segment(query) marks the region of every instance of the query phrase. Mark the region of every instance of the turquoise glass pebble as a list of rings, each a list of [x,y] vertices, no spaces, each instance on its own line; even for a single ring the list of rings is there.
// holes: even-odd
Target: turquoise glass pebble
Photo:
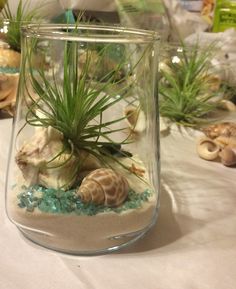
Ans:
[[[0,67],[0,73],[7,74],[5,73],[10,74],[20,73],[18,72],[20,71],[19,68],[5,67]]]
[[[22,192],[18,196],[19,201],[18,206],[25,209],[29,212],[33,212],[35,208],[38,208],[40,211],[48,213],[55,213],[59,214],[74,213],[78,215],[86,215],[90,216],[95,215],[99,213],[112,211],[118,213],[131,209],[141,208],[143,202],[147,202],[152,193],[148,189],[142,193],[138,194],[131,190],[129,191],[127,199],[120,207],[116,208],[110,208],[102,205],[98,205],[91,203],[83,203],[79,197],[75,195],[75,190],[64,191],[59,189],[58,190],[50,188],[50,189],[37,185],[35,185],[28,188],[24,186],[22,188]]]

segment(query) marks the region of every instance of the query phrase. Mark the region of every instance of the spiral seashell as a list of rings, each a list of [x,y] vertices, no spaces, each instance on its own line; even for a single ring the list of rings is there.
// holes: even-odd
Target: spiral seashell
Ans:
[[[218,156],[220,149],[220,147],[212,140],[208,138],[205,137],[200,139],[197,145],[197,152],[200,157],[206,160],[215,160]]]
[[[114,207],[118,206],[124,202],[128,195],[129,187],[128,183],[125,177],[111,169],[105,168],[101,168],[95,170],[85,177],[82,182],[76,193],[80,197],[83,202],[87,203],[91,202],[98,205],[103,204],[109,207]]]

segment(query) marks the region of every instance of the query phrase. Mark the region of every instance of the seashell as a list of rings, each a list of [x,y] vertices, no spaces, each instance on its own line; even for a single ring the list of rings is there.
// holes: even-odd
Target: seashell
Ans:
[[[202,78],[203,82],[208,84],[210,90],[214,92],[218,92],[220,88],[221,82],[222,82],[220,76],[215,74],[209,73],[211,74],[204,74]]]
[[[20,67],[21,55],[20,53],[15,51],[11,49],[8,49],[0,48],[0,67],[5,67],[18,68]]]
[[[230,137],[222,135],[214,139],[215,143],[216,143],[222,148],[226,146],[235,147],[236,149],[236,136],[232,136]]]
[[[14,112],[15,103],[16,99],[17,87],[18,86],[19,74],[0,74],[0,109],[7,111],[8,113],[12,115]]]
[[[46,128],[38,128],[32,138],[23,144],[16,156],[16,163],[22,172],[26,185],[40,184],[48,188],[52,188],[56,189],[60,188],[67,189],[73,186],[77,179],[76,172],[79,166],[82,172],[91,170],[100,167],[98,160],[87,152],[81,150],[79,155],[74,155],[69,151],[64,151],[63,134],[52,127],[48,127]]]
[[[236,149],[229,146],[226,146],[224,149],[223,148],[219,154],[220,158],[221,156],[221,161],[223,165],[228,166],[232,166],[236,165]]]
[[[219,75],[209,74],[207,77],[207,82],[211,91],[215,92],[219,91],[221,83],[222,82],[220,77]]]
[[[203,133],[210,138],[214,139],[215,138],[219,136],[225,136],[229,137],[234,136],[236,137],[236,123],[230,122],[224,122],[222,123],[211,125],[207,127],[202,129]]]
[[[127,197],[129,189],[128,182],[124,176],[118,173],[111,169],[107,168],[101,168],[95,170],[85,177],[82,182],[76,193],[80,197],[83,202],[87,203],[91,202],[98,205],[103,204],[109,207],[114,207],[118,206],[124,202]]]
[[[226,99],[220,101],[220,107],[223,109],[230,111],[236,111],[236,106],[232,101],[228,100],[224,100]]]
[[[167,74],[173,75],[173,72],[170,67],[166,62],[163,61],[159,63],[159,70],[162,74],[163,72],[165,73],[169,73]]]
[[[220,149],[220,148],[212,139],[204,137],[200,139],[197,145],[197,152],[200,157],[206,160],[215,160],[218,156]]]
[[[138,132],[140,133],[144,131],[146,127],[145,117],[144,113],[140,108],[132,106],[127,106],[124,110],[124,115],[126,118],[127,122],[130,127],[134,132]]]

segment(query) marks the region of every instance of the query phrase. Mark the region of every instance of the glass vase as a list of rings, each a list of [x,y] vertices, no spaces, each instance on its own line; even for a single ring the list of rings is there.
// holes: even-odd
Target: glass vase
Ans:
[[[77,26],[45,24],[40,26],[32,24],[22,28],[22,62],[17,100],[17,107],[13,130],[11,150],[9,160],[6,190],[7,192],[6,205],[9,218],[27,238],[42,246],[65,253],[84,255],[93,255],[113,251],[131,243],[143,236],[156,221],[159,203],[159,135],[156,73],[157,69],[158,37],[154,32],[114,27],[82,25]]]

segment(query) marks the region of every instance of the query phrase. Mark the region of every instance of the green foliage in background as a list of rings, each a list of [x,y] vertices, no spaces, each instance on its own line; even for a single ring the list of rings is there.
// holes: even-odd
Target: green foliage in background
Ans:
[[[31,2],[27,1],[20,0],[17,7],[16,14],[13,14],[7,1],[3,1],[0,3],[4,4],[0,13],[0,20],[2,25],[6,25],[7,27],[6,37],[6,41],[13,50],[20,52],[21,50],[21,38],[20,31],[22,24],[31,23],[29,22],[35,21],[40,19],[40,10],[38,6],[31,10],[29,7],[30,3]]]
[[[162,69],[160,72],[161,76],[159,87],[160,101],[160,112],[161,116],[169,118],[171,121],[188,126],[195,126],[202,122],[204,122],[209,114],[216,109],[217,103],[214,99],[219,92],[212,90],[211,78],[212,74],[210,71],[210,60],[212,59],[215,49],[215,45],[213,44],[206,48],[200,48],[197,44],[191,47],[182,45],[177,49],[175,48],[174,52],[167,62],[166,65],[166,69]]]

